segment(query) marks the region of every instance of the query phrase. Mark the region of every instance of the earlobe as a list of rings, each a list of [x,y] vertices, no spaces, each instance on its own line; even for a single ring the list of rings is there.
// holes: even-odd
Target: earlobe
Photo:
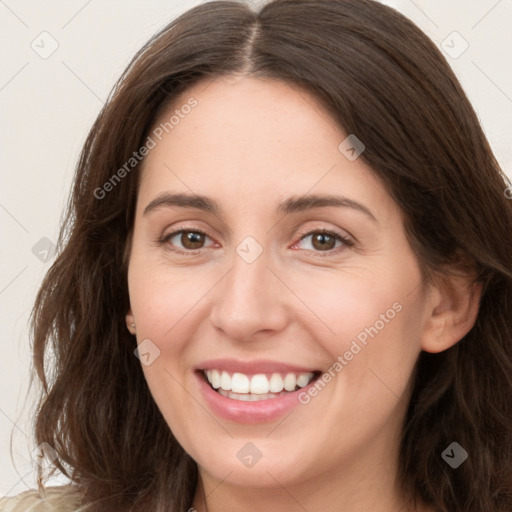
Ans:
[[[444,278],[442,282],[435,286],[429,298],[429,306],[430,314],[422,338],[421,348],[426,352],[435,353],[441,352],[451,347],[461,340],[473,327],[477,318],[482,290],[482,282],[472,282],[469,278],[450,276]]]
[[[134,318],[132,312],[130,307],[125,317],[125,319],[127,327],[131,334],[135,335],[135,325]]]

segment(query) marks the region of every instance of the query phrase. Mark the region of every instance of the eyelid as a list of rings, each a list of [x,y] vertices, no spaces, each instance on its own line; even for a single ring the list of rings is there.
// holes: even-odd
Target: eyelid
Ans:
[[[172,238],[177,235],[183,232],[192,232],[201,234],[213,241],[214,241],[213,237],[209,235],[206,230],[193,227],[189,226],[185,226],[174,230],[168,233],[163,233],[156,241],[157,245],[167,245]],[[168,249],[172,252],[180,254],[195,255],[202,251],[205,247],[197,249],[184,249],[178,248]]]
[[[326,251],[322,251],[306,250],[322,257],[325,256],[329,256],[337,254],[342,249],[348,247],[352,247],[355,243],[350,235],[345,235],[334,229],[318,227],[300,229],[297,234],[300,237],[291,245],[294,246],[305,238],[314,234],[323,233],[333,237],[341,242],[342,246]],[[166,245],[170,239],[179,234],[185,232],[192,232],[201,234],[207,237],[216,243],[206,230],[189,226],[184,226],[167,233],[162,234],[157,241],[157,245]],[[197,249],[186,249],[184,250],[179,248],[169,249],[173,252],[180,254],[195,255],[208,248],[209,247],[204,247]]]
[[[322,227],[310,227],[308,228],[301,229],[297,232],[300,241],[306,236],[315,233],[324,233],[331,234],[339,238],[348,242],[354,243],[352,236],[345,232],[345,234],[339,230],[334,228]]]
[[[338,255],[340,251],[345,250],[355,245],[355,241],[350,235],[342,233],[335,229],[318,227],[318,228],[312,227],[314,228],[300,229],[298,233],[299,239],[291,245],[293,247],[308,236],[320,233],[326,234],[333,237],[337,240],[341,242],[341,246],[325,251],[319,251],[304,249],[315,254],[315,256],[326,257]]]

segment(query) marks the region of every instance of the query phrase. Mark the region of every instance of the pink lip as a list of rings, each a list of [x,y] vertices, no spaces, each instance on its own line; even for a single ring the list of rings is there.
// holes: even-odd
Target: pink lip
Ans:
[[[252,375],[260,373],[301,373],[314,372],[319,370],[269,360],[249,361],[236,360],[232,359],[213,359],[202,362],[197,366],[196,370],[207,370],[212,369],[223,370],[229,373],[239,372],[248,375]]]
[[[223,396],[214,390],[206,380],[201,370],[212,369],[219,369],[234,373],[238,371],[249,375],[259,373],[280,373],[295,372],[300,373],[316,371],[308,368],[267,361],[248,362],[244,363],[227,359],[221,360],[204,361],[195,372],[199,387],[209,408],[215,415],[228,420],[246,424],[270,422],[279,418],[292,411],[296,406],[300,405],[299,399],[299,393],[307,392],[308,388],[315,384],[316,378],[306,386],[295,391],[287,393],[281,396],[255,402],[242,401],[228,398]]]

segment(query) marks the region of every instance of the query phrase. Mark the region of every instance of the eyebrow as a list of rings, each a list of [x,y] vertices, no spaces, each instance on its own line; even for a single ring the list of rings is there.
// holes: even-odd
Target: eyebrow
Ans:
[[[296,212],[323,207],[334,207],[351,208],[364,214],[377,223],[377,219],[367,207],[360,203],[345,197],[332,195],[307,195],[296,198],[292,197],[287,199],[278,205],[277,212],[284,215]],[[165,207],[177,207],[193,209],[197,209],[217,215],[221,214],[221,209],[218,203],[214,200],[205,196],[197,195],[163,193],[151,201],[145,208],[143,212],[143,216]]]

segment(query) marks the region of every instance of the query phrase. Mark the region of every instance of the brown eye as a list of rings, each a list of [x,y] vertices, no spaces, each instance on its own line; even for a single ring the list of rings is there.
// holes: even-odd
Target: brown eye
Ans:
[[[190,231],[182,231],[181,233],[180,242],[184,248],[192,250],[201,248],[204,243],[205,239],[205,235],[203,233]]]
[[[336,254],[341,250],[345,249],[354,245],[353,241],[334,231],[322,230],[318,230],[316,231],[311,231],[302,236],[302,237],[298,243],[300,248],[309,250],[318,253],[324,253],[325,255]]]
[[[162,245],[170,246],[169,249],[180,254],[189,252],[192,253],[196,250],[200,250],[207,247],[205,244],[210,237],[205,233],[201,231],[193,229],[182,229],[169,234],[162,237],[158,242]]]
[[[324,233],[317,233],[312,236],[312,244],[314,248],[321,251],[333,249],[335,247],[336,241],[334,237],[328,234]]]

